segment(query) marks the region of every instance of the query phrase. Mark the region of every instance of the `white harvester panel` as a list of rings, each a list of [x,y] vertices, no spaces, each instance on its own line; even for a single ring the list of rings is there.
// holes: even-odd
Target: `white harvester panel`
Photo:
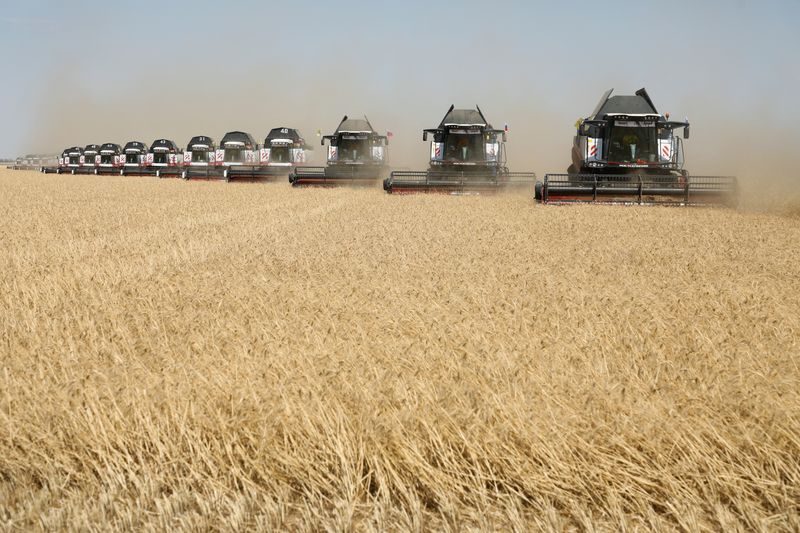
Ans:
[[[118,166],[124,162],[124,160],[121,155],[114,155],[114,165],[116,165]]]
[[[217,164],[222,164],[224,161],[224,149],[217,149],[216,152],[215,160]]]
[[[188,151],[183,153],[183,163],[186,164],[190,164],[192,160],[192,151]]]
[[[431,161],[442,161],[444,152],[444,143],[432,142],[431,145],[431,150],[430,157]]]
[[[148,165],[152,165],[154,162],[154,154],[152,153],[147,153],[145,157],[145,164]]]
[[[98,154],[96,155],[95,156],[95,165],[100,165],[101,161],[101,156],[102,155]]]
[[[304,149],[300,148],[294,148],[291,150],[292,154],[292,161],[297,164],[302,164],[306,163],[306,154]]]
[[[245,150],[244,155],[244,159],[246,164],[256,164],[257,159],[256,152],[252,150]]]
[[[602,138],[583,137],[580,141],[585,142],[585,147],[586,161],[600,161],[602,158]]]
[[[260,150],[260,154],[259,158],[261,164],[267,164],[269,163],[271,150],[270,148],[261,148]]]
[[[673,139],[659,139],[659,161],[663,163],[672,161],[673,151]]]
[[[499,150],[499,143],[485,143],[486,162],[497,162],[498,158]]]
[[[334,146],[328,146],[328,161],[337,161],[338,159],[338,147]]]
[[[372,149],[372,158],[374,161],[378,161],[383,162],[384,160],[385,155],[384,148],[383,146],[373,146]]]
[[[83,155],[81,155],[79,159],[80,166],[85,164],[85,156]]]

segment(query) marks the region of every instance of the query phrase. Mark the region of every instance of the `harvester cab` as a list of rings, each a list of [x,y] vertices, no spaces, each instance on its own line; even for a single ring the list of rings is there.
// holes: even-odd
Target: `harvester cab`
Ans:
[[[735,198],[736,178],[727,176],[691,176],[684,168],[683,140],[689,138],[690,125],[688,121],[670,121],[668,113],[662,115],[656,109],[646,90],[642,88],[633,95],[619,95],[611,96],[613,89],[606,91],[590,116],[578,121],[572,149],[572,163],[566,174],[546,174],[544,181],[536,184],[536,198],[544,202],[592,202],[648,204],[665,203],[685,205],[729,203]],[[682,129],[683,139],[678,134]]]
[[[311,149],[297,129],[285,127],[272,128],[267,135],[259,152],[260,163],[264,174],[270,176],[287,176],[294,167],[305,165],[308,158],[307,152]]]
[[[124,147],[121,156],[122,167],[120,171],[120,175],[142,175],[150,173],[145,164],[145,157],[148,151],[147,144],[137,141],[130,141]]]
[[[89,174],[95,173],[95,171],[99,163],[100,155],[99,153],[100,149],[100,145],[94,144],[90,144],[83,149],[83,153],[80,159],[81,164],[79,169],[76,169],[76,173]]]
[[[505,145],[507,137],[506,131],[493,128],[477,105],[475,109],[456,109],[451,105],[438,127],[423,130],[423,141],[427,141],[430,135],[430,163],[427,171],[394,171],[384,182],[384,189],[390,193],[441,192],[453,193],[476,192],[492,192],[511,185],[533,186],[535,179],[534,172],[509,172],[506,163]]]
[[[183,156],[180,149],[174,141],[167,139],[157,139],[151,144],[150,149],[145,158],[145,165],[150,167],[157,177],[173,176],[176,177],[180,175],[180,166],[183,161]]]
[[[99,153],[100,159],[95,172],[97,174],[107,174],[118,173],[122,165],[121,155],[122,149],[120,145],[115,143],[105,143],[100,148]]]
[[[210,137],[201,135],[192,137],[183,153],[183,170],[180,177],[187,179],[193,177],[208,177],[216,163],[216,145],[214,140]]]
[[[370,185],[379,180],[385,175],[388,156],[388,137],[376,132],[367,118],[361,119],[350,119],[346,114],[333,134],[322,136],[321,145],[328,143],[326,167],[296,167],[288,177],[293,186],[313,185],[322,186],[353,185]]]

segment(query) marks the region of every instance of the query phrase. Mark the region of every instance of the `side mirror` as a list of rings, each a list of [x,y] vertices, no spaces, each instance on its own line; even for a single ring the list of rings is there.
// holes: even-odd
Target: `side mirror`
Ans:
[[[601,134],[601,129],[599,126],[592,124],[582,124],[580,131],[580,135],[588,137],[595,138],[601,137],[602,133]]]
[[[426,142],[427,140],[427,133],[425,130],[423,133],[423,142]]]
[[[321,146],[324,146],[324,143],[325,139],[323,138],[321,138],[320,143]]]
[[[689,139],[690,133],[690,127],[691,126],[687,125],[684,127],[683,134],[684,139]]]

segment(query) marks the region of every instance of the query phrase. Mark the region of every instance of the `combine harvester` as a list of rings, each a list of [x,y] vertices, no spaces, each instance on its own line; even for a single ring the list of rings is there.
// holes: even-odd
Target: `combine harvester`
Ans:
[[[216,152],[216,165],[221,173],[217,175],[227,181],[237,178],[242,179],[252,179],[256,177],[261,169],[258,160],[258,146],[251,134],[239,131],[232,131],[224,135]]]
[[[80,166],[72,172],[75,174],[95,174],[99,163],[100,153],[99,155],[100,145],[95,144],[91,144],[84,147],[83,152],[80,158]]]
[[[202,178],[206,179],[210,177],[216,178],[216,143],[211,137],[200,135],[191,138],[183,154],[183,169],[180,175],[182,179]]]
[[[322,137],[321,144],[328,140],[327,167],[295,167],[289,175],[289,181],[294,186],[328,186],[351,185],[371,185],[382,179],[387,170],[388,142],[387,136],[378,134],[372,127],[368,119],[350,119],[345,115],[334,133]]]
[[[120,145],[115,143],[106,143],[101,146],[99,151],[100,159],[99,163],[95,169],[95,175],[104,175],[119,174],[122,167],[122,149]]]
[[[124,147],[121,156],[121,161],[122,165],[120,172],[120,176],[133,175],[141,176],[150,174],[150,169],[146,166],[145,162],[148,151],[147,145],[138,141],[130,141]]]
[[[689,119],[679,122],[669,120],[669,113],[660,115],[643,87],[633,95],[611,96],[613,88],[604,94],[591,116],[578,122],[572,150],[572,163],[566,174],[547,174],[542,182],[536,183],[535,198],[545,203],[588,202],[630,204],[727,205],[736,201],[737,180],[734,176],[692,176],[682,168],[684,160],[682,139],[675,134],[676,129],[683,128],[683,139],[689,139]]]
[[[272,128],[259,151],[260,166],[258,168],[258,174],[252,177],[263,177],[267,178],[286,177],[297,167],[305,165],[308,159],[307,152],[312,149],[306,142],[297,129],[285,127]]]
[[[64,166],[59,168],[58,174],[65,173],[76,174],[82,166],[83,154],[83,148],[76,146],[67,150],[67,155]]]
[[[181,167],[183,160],[183,155],[180,149],[174,141],[167,139],[157,139],[151,145],[145,159],[145,164],[156,177],[179,177],[181,174]]]
[[[389,193],[404,193],[437,192],[454,194],[495,192],[510,186],[534,186],[536,175],[532,172],[510,172],[506,166],[505,144],[507,137],[506,131],[494,129],[485,118],[479,107],[475,109],[455,109],[452,105],[437,128],[423,130],[423,141],[427,141],[428,134],[434,135],[430,150],[430,165],[428,171],[393,171],[388,179],[384,180],[384,189]]]

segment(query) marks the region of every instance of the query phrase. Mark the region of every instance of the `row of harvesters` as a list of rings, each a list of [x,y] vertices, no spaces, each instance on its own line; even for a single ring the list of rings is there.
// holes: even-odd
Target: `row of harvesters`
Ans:
[[[683,205],[728,204],[736,198],[737,178],[726,176],[693,176],[683,169],[683,141],[675,132],[682,128],[684,140],[689,137],[689,120],[673,121],[658,112],[644,88],[632,95],[611,97],[612,90],[607,91],[589,117],[579,120],[572,150],[572,163],[565,174],[547,174],[540,183],[533,172],[511,172],[506,165],[507,128],[495,129],[486,119],[481,109],[456,109],[451,106],[437,127],[423,130],[423,141],[430,141],[430,161],[428,169],[421,171],[390,171],[388,164],[389,135],[380,135],[367,119],[343,118],[333,134],[321,137],[321,145],[327,144],[327,165],[323,167],[306,166],[306,152],[309,148],[296,129],[274,128],[260,148],[249,134],[237,131],[226,134],[218,147],[206,136],[193,137],[183,153],[171,140],[159,139],[149,148],[142,143],[92,145],[64,150],[57,168],[42,168],[46,172],[149,174],[169,176],[234,179],[286,175],[293,186],[371,185],[382,180],[384,190],[390,193],[440,192],[453,193],[492,192],[513,187],[533,186],[536,199],[544,203],[594,202],[643,204],[664,203]]]
[[[309,147],[296,129],[283,127],[272,129],[260,147],[250,134],[238,131],[226,133],[218,146],[210,136],[194,136],[183,151],[170,139],[157,139],[149,147],[141,141],[131,141],[123,146],[113,143],[68,148],[62,152],[56,167],[42,167],[41,171],[47,173],[143,175],[162,177],[171,177],[211,179],[252,179],[287,176],[296,166],[305,164]]]

